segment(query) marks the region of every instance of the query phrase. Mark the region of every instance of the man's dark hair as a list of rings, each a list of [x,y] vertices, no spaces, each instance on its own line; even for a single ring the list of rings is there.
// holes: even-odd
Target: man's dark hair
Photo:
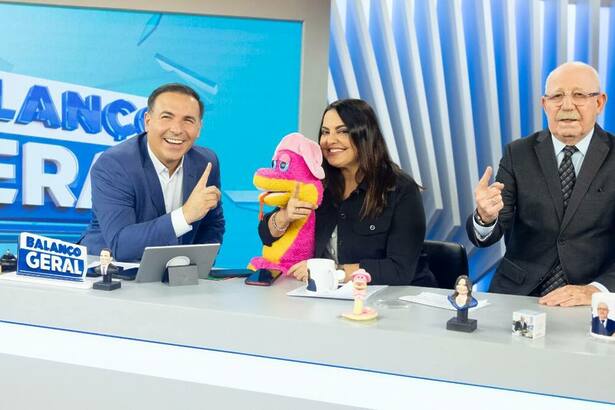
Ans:
[[[110,249],[108,248],[105,248],[101,249],[100,253],[104,252],[108,252],[111,257],[112,255],[112,253]]]
[[[158,96],[161,94],[169,92],[183,94],[194,98],[198,102],[200,114],[201,119],[203,117],[204,107],[203,103],[200,98],[200,97],[196,91],[190,87],[186,85],[178,83],[171,83],[160,86],[152,92],[148,98],[147,106],[149,111],[151,112]]]

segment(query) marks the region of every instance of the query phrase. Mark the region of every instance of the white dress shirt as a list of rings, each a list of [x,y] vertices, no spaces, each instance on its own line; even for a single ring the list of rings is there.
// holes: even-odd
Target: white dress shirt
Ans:
[[[183,185],[183,157],[174,173],[170,176],[167,168],[155,155],[148,144],[148,152],[157,174],[160,182],[165,204],[165,211],[171,214],[172,225],[177,238],[192,230],[192,226],[186,222],[182,209],[183,201],[182,183]]]
[[[592,131],[582,138],[576,145],[577,151],[573,153],[571,158],[576,177],[578,176],[592,138],[594,132],[592,128]],[[478,241],[484,241],[489,237],[495,228],[495,222],[493,225],[486,227],[479,225],[473,218],[473,225]],[[564,149],[567,145],[551,135],[558,168],[564,157]],[[608,292],[608,289],[603,285],[597,282],[590,283],[602,292]]]

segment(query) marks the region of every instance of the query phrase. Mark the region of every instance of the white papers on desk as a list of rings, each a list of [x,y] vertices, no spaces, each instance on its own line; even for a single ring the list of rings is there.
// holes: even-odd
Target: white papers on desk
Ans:
[[[323,298],[335,299],[350,300],[354,300],[352,282],[348,282],[334,291],[320,292],[315,292],[307,290],[307,285],[303,285],[287,293],[288,296]],[[366,298],[387,287],[386,285],[374,285],[367,287],[367,293]]]
[[[455,309],[448,300],[446,295],[439,294],[430,292],[421,292],[420,294],[416,295],[403,296],[398,299],[406,301],[425,305],[454,311]],[[490,304],[487,299],[483,299],[478,301],[478,306],[469,309],[473,309],[471,310],[479,309]]]

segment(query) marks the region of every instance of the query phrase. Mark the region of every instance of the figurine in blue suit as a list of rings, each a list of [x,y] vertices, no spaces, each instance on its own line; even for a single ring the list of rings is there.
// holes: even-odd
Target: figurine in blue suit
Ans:
[[[608,318],[609,309],[607,304],[603,302],[599,302],[597,306],[597,311],[598,315],[592,318],[592,333],[605,336],[612,336],[615,331],[615,321]]]
[[[148,98],[148,110],[145,115],[145,132],[105,151],[91,168],[92,197],[92,220],[80,240],[80,244],[87,246],[89,255],[98,255],[103,248],[110,248],[117,261],[140,260],[145,247],[185,244],[222,243],[225,224],[220,197],[220,172],[218,158],[212,150],[194,145],[202,126],[203,105],[197,93],[189,87],[181,84],[167,84],[156,89]]]

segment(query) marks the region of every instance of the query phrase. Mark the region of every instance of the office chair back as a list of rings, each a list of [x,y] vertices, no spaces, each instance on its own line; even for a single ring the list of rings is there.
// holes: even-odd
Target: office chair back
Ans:
[[[424,240],[423,251],[427,256],[428,265],[435,277],[439,288],[448,289],[453,289],[457,277],[461,275],[468,275],[468,271],[469,273],[467,254],[463,245],[457,243],[451,242],[428,240]]]

